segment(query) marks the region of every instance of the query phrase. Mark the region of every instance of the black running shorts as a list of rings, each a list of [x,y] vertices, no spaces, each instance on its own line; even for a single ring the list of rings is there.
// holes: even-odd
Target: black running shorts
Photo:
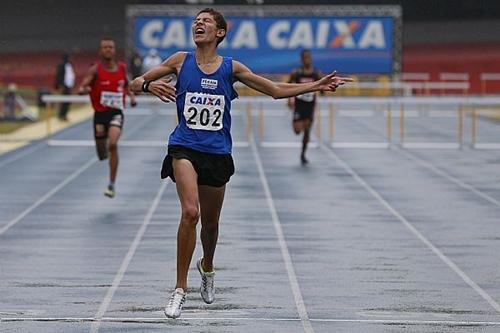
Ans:
[[[303,102],[297,99],[295,99],[295,106],[293,118],[293,121],[301,121],[306,119],[310,119],[312,123],[314,117],[314,111],[315,103],[313,102]]]
[[[169,177],[175,182],[174,174],[172,164],[172,159],[186,159],[191,162],[198,176],[197,185],[205,185],[215,187],[220,187],[224,186],[235,172],[234,163],[231,154],[214,154],[201,152],[177,145],[170,145],[168,148],[168,155],[164,158],[161,173],[161,178],[163,179]]]
[[[95,138],[100,139],[107,138],[108,134],[108,129],[113,126],[122,129],[124,121],[124,116],[122,111],[117,109],[113,109],[108,111],[96,112],[94,114],[94,134]]]
[[[297,110],[297,108],[294,112],[293,119],[293,121],[301,121],[306,119],[310,119],[312,123],[313,119],[313,110]]]

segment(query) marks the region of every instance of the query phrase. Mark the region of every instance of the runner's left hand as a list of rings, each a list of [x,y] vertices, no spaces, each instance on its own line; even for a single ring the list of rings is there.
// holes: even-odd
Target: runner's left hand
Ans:
[[[345,84],[345,83],[354,82],[354,79],[349,77],[340,77],[336,76],[336,71],[335,71],[331,73],[318,80],[318,90],[321,91],[330,91],[334,92],[338,87]]]

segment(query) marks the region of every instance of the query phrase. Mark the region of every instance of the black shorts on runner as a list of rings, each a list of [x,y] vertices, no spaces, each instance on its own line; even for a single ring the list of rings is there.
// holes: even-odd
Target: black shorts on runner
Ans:
[[[294,110],[293,121],[301,121],[306,119],[310,119],[312,123],[313,119],[314,113],[314,103],[308,103],[302,102],[296,99],[295,102],[295,108]]]
[[[124,116],[122,111],[117,109],[113,109],[108,111],[96,112],[94,114],[94,134],[95,138],[100,139],[107,138],[108,134],[108,129],[113,126],[122,129],[124,122]]]
[[[198,176],[197,184],[215,187],[222,187],[227,183],[235,171],[234,163],[231,154],[214,154],[201,152],[177,145],[170,145],[168,148],[168,155],[164,158],[161,173],[161,178],[163,179],[169,177],[175,182],[172,163],[172,159],[186,159],[191,162]]]
[[[309,120],[313,121],[313,110],[299,110],[295,109],[293,117],[293,121],[301,121],[307,119],[311,119]]]

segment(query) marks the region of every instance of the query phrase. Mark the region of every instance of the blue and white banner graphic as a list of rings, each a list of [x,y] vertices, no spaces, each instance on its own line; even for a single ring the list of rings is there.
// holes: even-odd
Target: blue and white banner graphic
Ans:
[[[301,17],[297,16],[281,17],[227,17],[228,31],[226,38],[219,46],[219,54],[230,56],[246,65],[256,73],[285,74],[300,65],[300,50],[305,49],[311,50],[314,66],[326,73],[336,70],[342,74],[358,73],[391,74],[393,70],[393,17]],[[153,17],[139,16],[134,18],[134,46],[143,56],[152,48],[157,50],[163,59],[177,51],[194,49],[191,29],[193,17]]]

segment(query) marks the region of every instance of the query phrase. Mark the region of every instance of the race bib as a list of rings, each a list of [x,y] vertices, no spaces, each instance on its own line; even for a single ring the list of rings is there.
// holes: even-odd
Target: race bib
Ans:
[[[306,102],[312,102],[314,99],[314,92],[309,92],[311,93],[307,93],[300,95],[296,96],[296,98]]]
[[[100,104],[111,108],[120,110],[124,110],[123,95],[124,94],[120,92],[116,92],[102,91],[101,93],[100,100]]]
[[[187,127],[200,130],[216,131],[223,128],[223,119],[225,100],[223,95],[213,95],[202,93],[195,93],[187,92],[186,94],[183,114],[185,118]]]

